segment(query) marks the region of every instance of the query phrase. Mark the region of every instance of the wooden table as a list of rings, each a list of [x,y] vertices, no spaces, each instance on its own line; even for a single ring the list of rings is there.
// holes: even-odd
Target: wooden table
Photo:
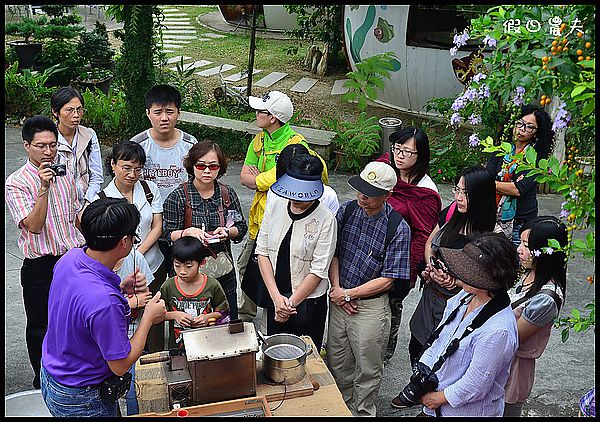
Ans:
[[[313,352],[307,356],[305,366],[307,374],[304,379],[295,384],[287,386],[266,384],[261,373],[262,363],[257,360],[257,396],[264,396],[268,402],[274,416],[352,416],[344,401],[332,375],[321,357],[318,353],[312,340],[307,336],[301,336],[312,348]],[[140,368],[139,361],[136,365],[136,389],[140,415],[145,414],[163,414],[168,415],[171,411],[168,406],[168,401],[166,381],[167,362],[147,364]],[[163,355],[168,352],[158,352],[145,357]]]

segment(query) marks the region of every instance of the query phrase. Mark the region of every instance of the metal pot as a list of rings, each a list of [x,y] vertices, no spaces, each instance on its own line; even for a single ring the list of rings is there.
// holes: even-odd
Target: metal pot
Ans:
[[[262,343],[262,374],[269,380],[277,384],[281,384],[288,385],[296,383],[303,379],[306,374],[305,366],[306,358],[312,351],[312,348],[301,338],[295,335],[289,334],[276,334],[266,338],[258,331],[258,336]]]

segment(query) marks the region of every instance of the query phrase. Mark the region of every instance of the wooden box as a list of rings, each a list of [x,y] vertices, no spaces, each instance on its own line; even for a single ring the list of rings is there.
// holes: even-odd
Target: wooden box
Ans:
[[[194,406],[179,409],[175,409],[167,413],[148,413],[131,416],[132,417],[167,417],[188,416],[192,417],[205,416],[220,416],[259,417],[272,416],[269,406],[264,396],[261,396],[220,402]]]

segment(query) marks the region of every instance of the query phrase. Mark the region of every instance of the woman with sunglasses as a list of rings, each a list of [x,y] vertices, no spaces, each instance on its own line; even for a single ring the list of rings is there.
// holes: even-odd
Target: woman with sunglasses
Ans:
[[[516,246],[520,244],[519,233],[520,226],[526,221],[535,218],[538,212],[537,194],[537,183],[534,177],[526,177],[526,172],[515,172],[518,165],[514,158],[515,154],[524,153],[532,146],[537,153],[537,160],[547,159],[550,155],[554,146],[554,134],[550,117],[546,111],[536,105],[524,105],[514,128],[513,134],[514,140],[511,153],[504,156],[490,155],[486,167],[496,178],[496,201],[498,208],[498,221],[503,230]]]
[[[440,267],[437,260],[440,247],[459,249],[464,247],[470,234],[478,232],[490,232],[494,230],[496,218],[495,193],[493,176],[484,168],[480,166],[474,166],[464,170],[453,188],[455,199],[450,205],[440,212],[437,224],[431,233],[425,245],[425,259],[427,264],[421,276],[424,283],[421,297],[409,324],[411,335],[409,346],[410,364],[414,364],[424,344],[440,322],[448,300],[458,293],[460,289],[450,275]]]
[[[83,208],[92,201],[95,195],[100,191],[104,181],[100,145],[95,131],[80,124],[85,111],[83,96],[76,89],[69,87],[60,87],[52,96],[50,101],[52,114],[55,118],[58,131],[58,147],[57,162],[65,164],[67,171],[74,175],[78,193],[79,201]]]
[[[130,141],[124,141],[114,146],[111,155],[107,157],[106,164],[114,178],[105,188],[95,196],[94,200],[107,197],[118,198],[125,198],[139,210],[141,217],[136,233],[140,241],[135,248],[138,252],[142,253],[152,273],[154,281],[148,284],[152,295],[159,291],[162,283],[166,278],[166,267],[163,263],[164,258],[158,246],[158,240],[162,232],[162,226],[163,200],[157,185],[151,181],[139,180],[146,160],[146,153],[140,144]],[[149,353],[163,350],[164,344],[163,323],[152,327],[149,333],[146,346]]]
[[[397,182],[387,202],[402,215],[411,229],[410,259],[410,285],[399,291],[390,294],[390,304],[392,311],[392,323],[389,340],[384,360],[384,364],[393,356],[396,346],[402,311],[402,301],[409,291],[416,283],[417,276],[425,267],[424,254],[426,242],[437,221],[437,217],[441,209],[441,199],[436,185],[428,174],[429,169],[430,151],[428,136],[421,128],[407,127],[391,134],[389,138],[391,145],[390,152],[383,155],[377,160],[389,164],[396,170]]]
[[[201,240],[203,244],[217,250],[224,249],[232,263],[231,241],[238,243],[242,241],[248,229],[237,194],[232,187],[221,183],[217,180],[226,173],[227,161],[219,145],[211,141],[205,140],[195,144],[184,158],[183,164],[189,176],[188,181],[182,184],[169,194],[164,203],[164,212],[163,237],[171,244],[182,236],[194,236]],[[230,309],[230,319],[238,318],[237,300],[237,280],[235,266],[229,273],[217,278],[226,294]],[[186,227],[186,201],[191,207],[191,226]]]
[[[517,324],[519,340],[519,348],[512,362],[510,374],[506,387],[504,416],[521,416],[524,403],[530,395],[534,381],[536,359],[540,357],[547,345],[554,322],[564,301],[566,289],[566,254],[562,251],[549,250],[548,239],[556,239],[563,249],[568,243],[567,227],[555,217],[547,216],[525,222],[520,229],[520,244],[517,250],[521,266],[525,270],[514,288],[509,291]]]

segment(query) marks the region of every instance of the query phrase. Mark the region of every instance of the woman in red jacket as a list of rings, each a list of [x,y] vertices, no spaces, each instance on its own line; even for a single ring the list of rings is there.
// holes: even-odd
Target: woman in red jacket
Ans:
[[[441,201],[437,187],[428,174],[430,155],[429,141],[425,132],[421,128],[407,127],[391,134],[389,138],[391,145],[390,152],[381,156],[378,160],[390,164],[395,168],[397,175],[397,183],[393,190],[388,202],[407,222],[411,230],[411,263],[410,285],[400,291],[390,293],[390,304],[392,311],[392,322],[389,341],[384,360],[384,365],[392,357],[396,347],[399,326],[401,318],[402,302],[410,290],[416,283],[417,276],[425,266],[424,259],[425,244],[436,223],[438,214],[441,209]]]

